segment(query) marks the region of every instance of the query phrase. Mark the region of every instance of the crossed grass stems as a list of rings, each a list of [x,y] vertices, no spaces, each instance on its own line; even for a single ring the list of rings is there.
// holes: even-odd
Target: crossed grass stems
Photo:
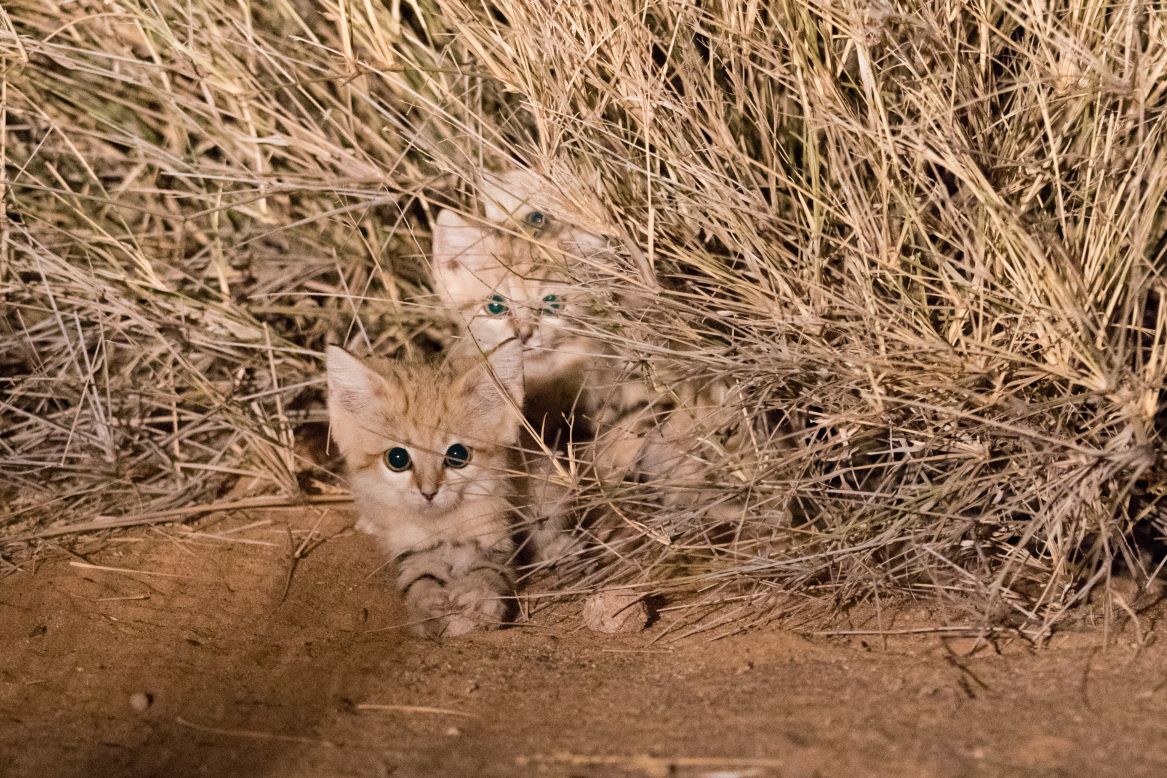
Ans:
[[[319,353],[329,340],[360,341],[378,353],[437,351],[452,335],[427,299],[427,230],[438,207],[472,207],[475,171],[521,163],[598,206],[578,218],[613,241],[620,264],[580,270],[592,294],[639,304],[592,322],[638,370],[736,386],[737,429],[751,444],[708,459],[711,491],[749,506],[732,532],[703,520],[700,507],[663,510],[648,484],[624,483],[583,495],[641,525],[596,565],[565,565],[562,592],[619,584],[691,595],[691,624],[735,628],[794,613],[816,622],[852,603],[942,596],[983,627],[1018,627],[1042,637],[1121,562],[1140,581],[1157,574],[1156,541],[1164,522],[1164,190],[1165,15],[1153,6],[1093,3],[857,3],[699,6],[654,0],[634,14],[611,6],[554,12],[535,2],[299,5],[162,1],[134,8],[81,1],[53,11],[22,1],[0,10],[0,155],[4,160],[0,221],[1,523],[13,561],[51,534],[191,516],[210,501],[337,499],[333,478],[312,468],[297,440],[321,414]]]

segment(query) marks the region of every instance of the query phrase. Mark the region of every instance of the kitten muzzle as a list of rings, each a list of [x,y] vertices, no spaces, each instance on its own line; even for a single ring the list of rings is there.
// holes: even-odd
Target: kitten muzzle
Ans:
[[[536,328],[534,324],[527,322],[520,322],[515,324],[515,334],[523,345],[527,344],[535,334]]]

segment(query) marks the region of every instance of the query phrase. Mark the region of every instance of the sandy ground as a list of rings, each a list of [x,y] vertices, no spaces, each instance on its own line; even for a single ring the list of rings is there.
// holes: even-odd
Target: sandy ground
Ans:
[[[1165,630],[1150,616],[1112,636],[1104,650],[1098,630],[1057,636],[1048,650],[1033,651],[1017,643],[968,655],[968,640],[806,638],[776,629],[715,641],[652,642],[653,631],[626,637],[596,636],[567,622],[513,629],[436,644],[407,637],[393,626],[404,619],[377,551],[342,512],[305,511],[297,515],[236,515],[198,527],[154,529],[45,555],[0,582],[0,774],[8,776],[301,776],[546,775],[550,776],[1075,775],[1165,775],[1167,766],[1167,641],[1153,639]],[[303,556],[292,566],[289,548],[305,543]]]

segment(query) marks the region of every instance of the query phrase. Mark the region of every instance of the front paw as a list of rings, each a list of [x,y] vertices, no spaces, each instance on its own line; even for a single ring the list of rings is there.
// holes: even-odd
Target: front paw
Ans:
[[[405,599],[411,630],[420,637],[435,639],[441,637],[445,630],[447,621],[457,610],[444,584],[433,580],[426,579],[415,582],[405,591]]]
[[[529,532],[529,541],[531,545],[531,563],[538,566],[547,566],[568,558],[580,555],[584,547],[582,541],[567,529],[542,526],[538,526]]]
[[[420,582],[412,587],[407,594],[406,601],[413,629],[419,636],[434,639],[459,636],[475,630],[496,629],[508,620],[511,600],[501,576],[489,575],[455,581],[444,586],[429,580]]]
[[[501,576],[489,574],[467,578],[451,583],[449,594],[458,612],[449,618],[444,635],[454,637],[475,630],[497,629],[509,620],[512,604],[512,600],[505,582]]]

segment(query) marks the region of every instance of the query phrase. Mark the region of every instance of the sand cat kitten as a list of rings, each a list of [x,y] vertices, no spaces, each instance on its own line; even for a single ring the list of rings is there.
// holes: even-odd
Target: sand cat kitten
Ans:
[[[572,402],[587,383],[585,374],[596,367],[592,359],[604,349],[592,339],[578,334],[571,324],[587,311],[588,301],[571,282],[566,261],[556,246],[481,227],[451,211],[443,211],[438,216],[434,239],[434,273],[437,290],[448,309],[457,312],[460,322],[484,349],[515,336],[523,345],[529,400],[561,396]],[[555,401],[542,401],[543,406],[554,407]],[[550,220],[540,216],[540,224]]]
[[[630,478],[657,482],[660,501],[667,507],[710,501],[702,485],[708,466],[707,448],[701,440],[726,419],[725,387],[692,386],[691,382],[667,381],[678,389],[660,394],[633,376],[612,348],[602,340],[578,332],[593,305],[582,288],[567,282],[590,262],[610,262],[610,252],[602,238],[576,226],[581,211],[576,202],[568,203],[531,172],[513,170],[498,175],[486,174],[480,190],[486,219],[473,220],[447,210],[440,213],[434,230],[433,271],[436,290],[473,339],[486,346],[512,336],[523,341],[527,376],[527,417],[553,449],[558,441],[546,433],[551,421],[572,416],[569,428],[576,441],[585,441],[575,451],[595,479],[612,484]],[[528,514],[540,523],[534,535],[537,556],[540,544],[556,550],[563,547],[561,510],[570,502],[554,487],[532,491]],[[538,475],[554,470],[554,463],[527,457],[534,485],[552,483]],[[733,507],[712,511],[719,515],[741,511]],[[561,213],[574,214],[572,224],[560,218]]]
[[[641,381],[629,380],[628,368],[602,338],[582,331],[597,304],[577,280],[588,263],[610,264],[611,251],[603,239],[560,218],[548,209],[569,207],[560,196],[527,171],[512,170],[502,174],[485,174],[481,185],[485,219],[471,219],[449,210],[438,213],[433,238],[433,278],[439,297],[458,322],[484,348],[514,336],[523,342],[527,392],[527,416],[537,427],[573,411],[591,421],[649,398]],[[571,207],[570,213],[580,214],[580,207]]]
[[[514,550],[510,524],[511,468],[509,447],[516,443],[523,389],[521,349],[514,343],[503,343],[488,359],[455,359],[439,364],[359,359],[338,347],[328,347],[327,364],[331,432],[347,462],[352,492],[359,512],[358,528],[375,536],[397,561],[399,585],[416,632],[426,637],[455,636],[477,628],[493,628],[507,620],[513,586],[512,558]]]
[[[433,277],[439,298],[474,342],[485,348],[512,337],[522,342],[526,382],[526,416],[536,437],[525,439],[528,501],[522,510],[529,522],[528,533],[532,562],[550,561],[571,550],[573,544],[561,533],[572,499],[555,474],[564,465],[553,458],[566,452],[569,439],[589,439],[594,425],[609,410],[630,404],[619,397],[629,389],[618,360],[602,341],[579,332],[580,321],[586,319],[594,303],[572,279],[575,264],[595,258],[608,250],[600,238],[569,225],[521,198],[534,189],[534,178],[519,170],[498,176],[488,176],[482,185],[486,219],[471,219],[447,210],[438,214],[433,241]]]

